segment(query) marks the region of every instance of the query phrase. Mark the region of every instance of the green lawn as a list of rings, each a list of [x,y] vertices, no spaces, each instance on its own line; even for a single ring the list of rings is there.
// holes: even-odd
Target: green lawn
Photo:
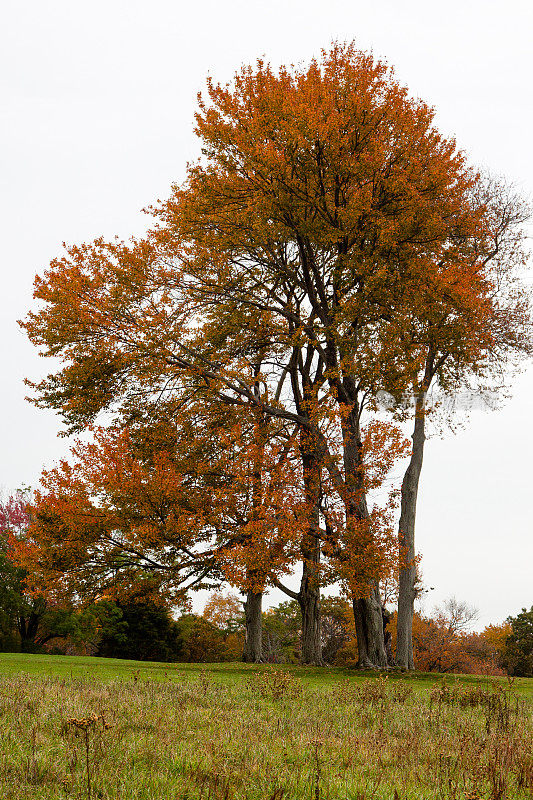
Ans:
[[[307,800],[528,800],[533,794],[533,773],[531,704],[533,680],[505,681],[468,676],[407,675],[371,675],[337,669],[229,664],[166,664],[77,657],[0,654],[0,800]]]
[[[0,657],[0,675],[9,675],[19,672],[38,675],[87,678],[91,677],[103,680],[127,679],[136,676],[142,679],[183,681],[197,679],[200,673],[205,672],[213,680],[223,683],[232,683],[249,678],[251,674],[263,671],[280,669],[291,673],[313,688],[327,687],[344,680],[362,681],[377,676],[377,673],[337,668],[323,668],[280,665],[267,666],[247,665],[239,662],[209,664],[166,663],[74,656],[57,656],[11,653],[2,653]],[[489,683],[508,687],[508,679],[473,675],[442,675],[435,673],[404,673],[393,671],[388,675],[391,680],[408,681],[414,690],[427,690],[436,683],[445,680],[451,683],[467,686],[485,686]],[[533,703],[533,679],[518,678],[513,680],[512,691]]]

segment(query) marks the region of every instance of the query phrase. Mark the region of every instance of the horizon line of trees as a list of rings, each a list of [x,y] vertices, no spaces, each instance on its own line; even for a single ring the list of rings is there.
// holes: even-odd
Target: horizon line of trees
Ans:
[[[26,589],[25,571],[10,560],[8,540],[16,524],[19,530],[27,524],[27,513],[21,494],[0,504],[0,652],[53,653],[154,661],[203,663],[243,660],[246,650],[245,602],[233,593],[216,590],[210,596],[201,615],[185,610],[176,618],[167,602],[146,583],[134,587],[130,595],[119,598],[103,598],[90,604],[54,603],[42,595],[31,596]],[[477,610],[452,598],[430,615],[415,611],[413,619],[413,644],[415,661],[419,671],[453,672],[533,677],[533,607],[498,625],[489,625],[479,633],[471,633],[470,626],[477,617]],[[301,662],[302,620],[300,605],[294,600],[287,600],[262,612],[262,659],[263,663],[292,664]],[[351,607],[344,597],[328,596],[321,599],[321,655],[323,664],[354,669],[358,664],[357,639]],[[397,615],[395,611],[386,618],[393,650],[397,641]]]
[[[46,472],[33,499],[28,534],[10,542],[19,564],[28,571],[28,590],[59,604],[75,597],[87,605],[107,595],[125,598],[144,582],[169,605],[186,607],[190,591],[227,583],[245,593],[245,661],[260,662],[264,654],[262,597],[273,586],[297,603],[301,617],[300,659],[303,664],[323,664],[321,589],[337,583],[351,608],[360,668],[414,667],[413,623],[417,591],[416,508],[426,435],[430,392],[446,398],[466,389],[496,392],[532,351],[530,293],[525,274],[527,205],[511,187],[472,168],[456,143],[436,130],[433,109],[408,94],[388,65],[348,44],[335,43],[307,66],[273,69],[265,62],[241,70],[227,87],[209,80],[195,118],[202,155],[168,200],[151,209],[153,228],[141,239],[70,245],[35,282],[36,307],[21,324],[43,355],[54,358],[53,372],[33,386],[36,405],[59,412],[69,433],[88,433],[73,446],[71,459]],[[394,652],[383,603],[392,586],[397,588],[396,642]],[[299,565],[300,587],[293,591],[283,579]],[[405,467],[401,486],[390,480],[394,467]],[[401,432],[411,426],[411,444]]]

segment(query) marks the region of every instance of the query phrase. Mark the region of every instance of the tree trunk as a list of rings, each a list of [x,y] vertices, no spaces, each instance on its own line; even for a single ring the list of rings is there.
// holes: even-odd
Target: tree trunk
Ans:
[[[262,663],[262,592],[248,591],[244,605],[245,619],[245,643],[243,657],[244,661],[250,663]]]
[[[379,590],[379,577],[377,574],[373,584],[368,587],[369,591],[365,597],[353,598],[353,607],[359,657],[358,667],[364,669],[388,668],[389,664],[385,646],[381,598]],[[359,407],[357,401],[354,401],[352,410],[343,423],[345,478],[350,495],[346,504],[347,519],[351,517],[358,521],[369,520],[369,515],[365,492],[362,465],[362,445],[359,424]]]
[[[390,668],[397,666],[397,663],[394,657],[392,647],[392,637],[391,632],[387,629],[391,619],[391,615],[383,605],[382,608],[382,614],[384,637],[385,649],[387,657],[387,663]]]
[[[389,664],[385,647],[381,600],[377,582],[369,597],[353,599],[353,607],[358,649],[358,659],[357,668],[364,669],[388,668]]]
[[[309,562],[306,559],[303,563],[303,572],[300,590],[297,597],[301,611],[302,621],[301,653],[300,658],[301,664],[318,665],[323,665],[322,654],[321,629],[320,618],[320,587],[317,582],[315,573],[318,566],[318,560]]]
[[[249,567],[247,571],[247,594],[244,606],[245,616],[245,644],[243,656],[243,661],[251,663],[259,663],[263,662],[262,645],[262,602],[264,583],[264,575],[260,575],[257,569]],[[254,462],[252,489],[252,520],[254,521],[260,518],[263,499],[264,450],[268,435],[263,413],[254,409],[255,422],[254,427],[254,440],[257,447]],[[254,386],[254,393],[258,398],[260,395],[260,387],[257,381]],[[259,375],[261,363],[255,364],[255,375]]]
[[[414,430],[412,435],[413,445],[411,458],[403,479],[401,494],[401,514],[399,524],[399,540],[400,556],[396,662],[398,666],[407,669],[414,669],[412,637],[412,626],[414,610],[416,574],[415,530],[416,507],[419,481],[422,468],[425,437],[425,391],[417,397],[416,404]]]
[[[302,664],[323,665],[320,617],[320,562],[321,550],[320,527],[320,458],[318,446],[313,440],[309,441],[307,434],[302,434],[300,446],[303,469],[303,475],[308,512],[307,523],[307,530],[302,538],[301,547],[303,569],[301,583],[297,598],[301,610],[302,622],[301,656],[300,660]]]

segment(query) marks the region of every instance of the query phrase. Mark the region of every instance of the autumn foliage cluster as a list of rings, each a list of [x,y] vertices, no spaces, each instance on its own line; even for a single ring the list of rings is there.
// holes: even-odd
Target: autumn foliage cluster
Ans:
[[[45,472],[33,506],[29,533],[18,549],[36,590],[59,602],[71,596],[85,603],[119,598],[143,584],[166,603],[187,609],[191,589],[227,583],[245,593],[245,658],[262,660],[261,593],[275,585],[299,605],[302,623],[300,656],[304,663],[322,663],[320,589],[337,583],[350,606],[361,667],[386,667],[395,661],[383,609],[383,586],[398,587],[397,663],[412,667],[412,619],[416,589],[415,512],[430,388],[441,397],[464,387],[482,390],[530,350],[529,299],[522,279],[524,206],[511,190],[474,170],[454,141],[436,131],[433,109],[411,97],[388,66],[350,45],[335,45],[307,67],[275,70],[265,63],[241,70],[227,87],[209,81],[195,118],[202,155],[168,199],[152,209],[153,226],[143,239],[70,245],[35,282],[36,305],[23,324],[31,340],[57,367],[33,389],[36,404],[60,412],[69,432],[86,434],[73,447],[72,458]],[[298,591],[286,586],[285,576],[298,568],[302,576]],[[390,482],[391,469],[408,465],[401,487]],[[412,448],[399,426],[411,422]]]

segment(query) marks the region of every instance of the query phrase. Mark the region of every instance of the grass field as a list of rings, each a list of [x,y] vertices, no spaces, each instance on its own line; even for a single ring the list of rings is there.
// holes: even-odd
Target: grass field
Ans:
[[[333,669],[258,667],[235,664],[197,665],[132,662],[107,659],[1,654],[0,659],[0,798],[7,800],[76,798],[138,800],[387,800],[495,800],[531,798],[533,790],[532,728],[533,680],[501,681],[473,676],[450,676],[444,681],[436,675],[373,676]]]

